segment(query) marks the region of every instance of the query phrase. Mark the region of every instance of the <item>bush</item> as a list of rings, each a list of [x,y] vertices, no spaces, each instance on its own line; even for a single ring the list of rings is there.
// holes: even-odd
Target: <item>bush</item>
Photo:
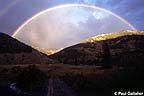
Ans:
[[[30,66],[24,69],[24,70],[20,72],[16,78],[16,84],[19,89],[26,91],[38,90],[43,87],[43,83],[46,81],[47,77],[47,75],[46,74],[42,72],[34,66]]]

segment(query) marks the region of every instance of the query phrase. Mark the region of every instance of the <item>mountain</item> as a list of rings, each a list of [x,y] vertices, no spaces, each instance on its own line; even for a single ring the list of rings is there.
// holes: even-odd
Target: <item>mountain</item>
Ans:
[[[82,41],[81,42],[81,43],[92,42],[104,40],[117,38],[118,37],[129,35],[144,35],[144,31],[140,31],[128,30],[121,30],[123,31],[116,32],[105,34],[98,35],[87,39]]]
[[[49,56],[49,58],[55,59],[58,60],[63,63],[68,64],[81,65],[79,64],[96,65],[111,66],[107,64],[124,66],[130,64],[135,65],[136,61],[137,62],[141,63],[144,62],[144,31],[137,31],[127,30],[123,30],[123,31],[106,34],[104,34],[92,37],[82,41],[81,43],[64,49],[59,52]]]
[[[2,33],[0,33],[0,64],[39,64],[52,63],[56,61],[53,60],[48,58],[45,54],[41,53],[40,52],[25,44],[17,40],[6,34]]]
[[[51,49],[41,48],[33,46],[31,47],[39,51],[40,52],[41,52],[47,55],[51,55],[56,53],[62,50],[64,48],[56,49]]]

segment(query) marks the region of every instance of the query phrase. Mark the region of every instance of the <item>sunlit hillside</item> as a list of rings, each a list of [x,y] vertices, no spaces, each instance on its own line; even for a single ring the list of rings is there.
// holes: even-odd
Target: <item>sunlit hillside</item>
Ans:
[[[58,52],[62,50],[64,48],[56,49],[51,49],[41,48],[33,46],[32,47],[40,52],[45,53],[43,54],[51,55]]]
[[[144,56],[143,52],[144,44],[144,33],[143,31],[139,31],[123,30],[123,31],[100,35],[89,38],[83,41],[82,42],[82,43],[74,45],[64,49],[61,51],[49,56],[49,58],[55,59],[63,63],[68,64],[74,64],[81,65],[79,64],[97,65],[101,65],[107,60],[104,60],[110,57],[113,64],[122,65],[123,65],[123,59],[127,58],[127,61],[132,62],[136,62],[138,61],[135,59],[131,59],[134,58],[138,58],[141,60],[137,60],[139,61],[143,61],[143,56]],[[109,54],[109,56],[104,56],[107,54]],[[126,52],[127,54],[128,57],[126,57]]]
[[[123,36],[130,35],[144,35],[144,31],[140,31],[130,30],[122,30],[122,31],[110,33],[98,35],[93,37],[91,37],[85,40],[81,41],[81,43],[84,43],[98,41],[103,40],[112,39]]]

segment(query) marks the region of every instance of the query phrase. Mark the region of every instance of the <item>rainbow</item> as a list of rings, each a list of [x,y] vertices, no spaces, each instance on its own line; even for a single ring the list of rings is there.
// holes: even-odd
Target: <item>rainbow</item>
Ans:
[[[33,16],[25,22],[13,33],[12,37],[16,37],[14,36],[27,24],[39,16],[46,13],[46,12],[54,10],[58,8],[71,7],[78,7],[76,6],[83,7],[92,8],[100,10],[110,14],[115,17],[117,18],[126,24],[131,28],[134,30],[135,30],[137,29],[133,26],[127,21],[123,18],[114,13],[110,11],[96,6],[83,4],[64,4],[66,5],[61,5],[46,9],[46,10],[40,12]]]

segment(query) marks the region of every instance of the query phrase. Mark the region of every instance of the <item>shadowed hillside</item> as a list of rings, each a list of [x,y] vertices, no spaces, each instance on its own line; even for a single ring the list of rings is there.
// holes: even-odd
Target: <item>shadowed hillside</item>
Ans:
[[[79,93],[79,96],[113,96],[115,91],[116,92],[129,92],[127,91],[136,92],[142,92],[143,95],[144,84],[143,80],[144,74],[144,64],[143,66],[144,58],[144,35],[143,31],[137,32],[139,31],[135,31],[125,30],[127,31],[123,31],[115,33],[105,34],[86,39],[79,44],[66,48],[59,52],[55,54],[49,56],[49,57],[60,61],[70,66],[75,66],[76,69],[79,66],[91,66],[98,65],[96,69],[90,69],[90,71],[88,67],[84,71],[79,71],[79,74],[74,74],[74,72],[76,73],[76,70],[71,73],[72,74],[68,73],[66,75],[62,77],[62,80],[72,88],[75,92]],[[91,71],[91,74],[85,74]]]
[[[31,47],[15,39],[10,36],[3,33],[0,33],[0,64],[35,64],[48,63],[52,63],[55,61],[51,59],[50,59],[45,55],[37,51]]]
[[[41,96],[36,93],[44,94],[43,88],[41,87],[47,88],[48,95],[57,96],[71,96],[67,94],[71,94],[73,96],[113,96],[114,92],[123,91],[133,91],[138,92],[136,91],[142,92],[144,88],[144,78],[143,80],[144,66],[143,64],[144,60],[144,33],[136,31],[130,31],[128,30],[115,33],[105,34],[86,39],[79,44],[66,48],[55,54],[48,56],[37,51],[26,45],[8,36],[9,39],[2,39],[1,42],[3,42],[1,49],[3,50],[7,48],[7,50],[0,54],[0,61],[3,64],[10,64],[8,65],[0,65],[0,78],[8,80],[15,82],[17,87],[22,90],[34,94],[33,96]],[[15,46],[19,46],[19,50],[11,49],[8,47],[13,39],[16,44]],[[48,58],[56,59],[54,60],[59,61],[63,63],[59,63],[53,62],[56,64],[44,64],[44,62],[49,63],[51,59]],[[32,50],[30,51],[24,51],[22,46],[26,46]],[[21,65],[23,64],[29,64],[26,62],[30,62],[32,66],[28,65]],[[41,72],[48,76],[44,78]],[[25,58],[21,59],[23,56],[24,53]],[[37,64],[38,61],[42,64]],[[37,92],[39,91],[36,91],[42,89],[42,91]],[[28,69],[24,67],[29,66]],[[12,57],[16,58],[11,60]],[[15,65],[9,65],[11,64],[17,64]],[[40,80],[39,76],[42,76]],[[48,79],[48,82],[44,82]],[[12,39],[9,41],[10,38]],[[45,52],[46,50],[42,51]]]
[[[80,65],[78,64],[96,65],[105,65],[103,66],[107,65],[103,63],[110,62],[111,62],[111,64],[123,66],[123,65],[127,65],[124,63],[128,63],[129,64],[133,62],[133,63],[138,61],[139,63],[143,62],[144,58],[144,33],[140,31],[134,31],[126,30],[124,31],[123,31],[107,34],[100,35],[93,37],[87,39],[83,41],[79,44],[66,48],[59,52],[55,54],[49,56],[50,58],[58,60],[63,63],[68,64],[73,64]]]

